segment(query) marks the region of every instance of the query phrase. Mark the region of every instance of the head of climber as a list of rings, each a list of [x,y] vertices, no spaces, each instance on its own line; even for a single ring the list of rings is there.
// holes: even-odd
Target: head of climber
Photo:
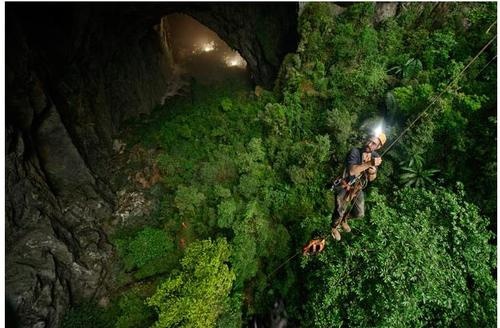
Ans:
[[[369,138],[367,140],[364,147],[364,151],[369,153],[379,149],[385,144],[386,140],[386,135],[381,132],[376,135],[373,135]]]

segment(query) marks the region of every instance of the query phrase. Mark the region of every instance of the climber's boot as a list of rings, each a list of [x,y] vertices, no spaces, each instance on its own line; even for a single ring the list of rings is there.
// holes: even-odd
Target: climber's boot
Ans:
[[[344,231],[348,233],[351,232],[351,228],[350,227],[346,221],[345,221],[341,224],[343,231]]]
[[[336,227],[335,227],[331,229],[331,233],[333,238],[337,241],[340,241],[341,240],[341,236],[340,233]]]

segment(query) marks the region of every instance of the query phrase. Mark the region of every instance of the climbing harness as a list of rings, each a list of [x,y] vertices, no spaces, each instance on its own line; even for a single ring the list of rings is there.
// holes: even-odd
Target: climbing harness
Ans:
[[[360,178],[355,176],[349,176],[351,177],[344,178],[340,177],[335,180],[330,189],[332,191],[336,191],[342,189],[350,190],[358,180]]]

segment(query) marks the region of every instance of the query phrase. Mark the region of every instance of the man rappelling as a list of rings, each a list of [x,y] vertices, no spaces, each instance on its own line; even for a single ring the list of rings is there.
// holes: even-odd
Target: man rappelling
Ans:
[[[338,241],[342,238],[338,229],[340,225],[345,233],[352,230],[348,224],[349,218],[360,218],[364,216],[364,194],[362,189],[365,187],[367,182],[375,180],[377,175],[377,170],[383,160],[376,151],[382,147],[386,141],[386,134],[379,132],[369,138],[362,148],[352,148],[347,156],[345,165],[346,165],[342,178],[337,180],[334,186],[336,191],[334,209],[332,215],[332,226],[331,233],[333,238]]]

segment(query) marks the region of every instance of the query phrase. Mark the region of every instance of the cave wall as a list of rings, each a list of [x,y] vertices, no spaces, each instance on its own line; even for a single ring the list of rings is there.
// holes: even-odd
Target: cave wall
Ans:
[[[98,299],[106,293],[107,264],[113,250],[100,226],[102,222],[111,216],[115,197],[107,181],[113,137],[123,120],[148,112],[160,102],[167,87],[172,62],[161,27],[143,26],[133,20],[133,15],[125,10],[117,14],[110,8],[95,8],[78,5],[66,6],[50,4],[10,4],[6,6],[7,33],[6,41],[6,293],[16,309],[23,327],[57,327],[67,305],[88,298]]]
[[[163,16],[176,11],[189,14],[212,29],[245,57],[255,82],[270,87],[283,56],[296,45],[296,5],[234,4],[131,3],[123,4],[101,3],[6,3],[6,294],[19,316],[21,327],[58,327],[66,307],[87,298],[99,299],[108,293],[109,286],[107,266],[114,250],[100,226],[113,212],[115,195],[109,183],[110,161],[113,139],[124,121],[150,112],[153,107],[161,102],[169,84],[173,64],[167,41],[165,26],[159,24]]]

